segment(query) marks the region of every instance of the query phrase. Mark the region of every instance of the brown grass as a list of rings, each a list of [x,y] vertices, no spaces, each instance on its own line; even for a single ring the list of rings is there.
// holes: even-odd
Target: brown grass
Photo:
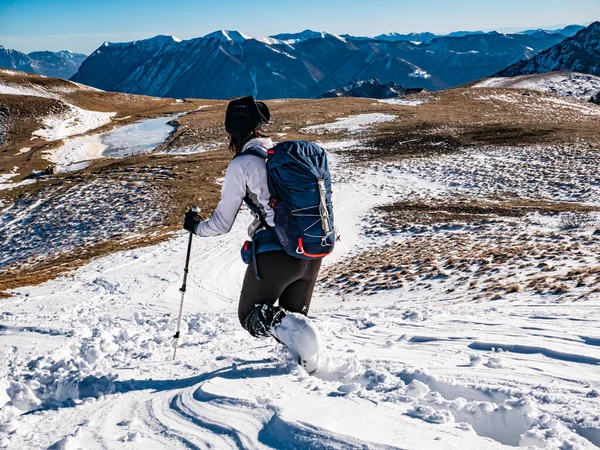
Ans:
[[[593,145],[600,144],[598,132],[599,119],[592,117],[572,117],[552,108],[543,116],[529,113],[510,103],[476,100],[475,97],[490,90],[455,89],[429,96],[430,103],[415,107],[385,104],[368,99],[289,100],[278,102],[267,102],[272,112],[272,123],[264,131],[278,141],[288,139],[331,140],[346,136],[343,132],[316,135],[303,133],[302,127],[332,122],[337,118],[354,114],[379,112],[396,114],[396,120],[378,125],[358,135],[371,150],[347,152],[357,162],[379,158],[391,161],[397,158],[432,155],[454,151],[462,146],[495,144],[512,145],[546,142],[569,143],[576,139],[585,139]],[[106,242],[17,271],[12,268],[0,272],[0,291],[45,281],[80,266],[91,259],[120,250],[153,244],[166,239],[179,229],[183,212],[190,203],[200,204],[206,215],[212,212],[220,196],[220,188],[214,180],[222,176],[231,157],[225,149],[226,136],[222,125],[226,101],[189,100],[183,103],[134,95],[79,90],[60,96],[66,101],[86,109],[117,112],[117,118],[131,117],[108,125],[97,132],[140,119],[187,111],[188,115],[177,118],[177,130],[159,150],[208,144],[216,150],[205,153],[177,156],[151,154],[120,160],[99,160],[77,174],[56,175],[38,185],[30,185],[17,189],[0,191],[0,199],[10,203],[25,193],[36,192],[42,185],[59,186],[66,182],[76,185],[91,176],[106,176],[118,183],[128,170],[140,170],[156,166],[169,167],[174,177],[154,182],[172,201],[164,207],[166,220],[139,239]],[[328,270],[323,279],[325,284],[336,282],[337,277],[345,278],[348,288],[376,284],[389,288],[420,279],[442,279],[453,271],[465,271],[468,264],[479,264],[481,273],[493,274],[493,266],[500,261],[528,264],[526,258],[540,254],[545,248],[499,242],[462,243],[446,237],[439,241],[434,238],[412,239],[405,245],[369,251],[359,257]],[[58,146],[61,142],[47,143],[42,140],[30,140],[32,132],[40,127],[40,118],[65,105],[58,100],[0,95],[0,103],[9,113],[10,127],[7,141],[0,148],[0,172],[4,173],[17,165],[22,175],[44,168],[49,163],[40,156],[44,150]],[[392,227],[405,222],[473,221],[489,217],[514,217],[533,210],[554,211],[573,210],[574,206],[539,202],[535,205],[514,199],[511,203],[497,202],[398,203],[381,209]],[[49,89],[72,87],[70,82],[22,74],[10,79],[22,83],[33,83]],[[32,151],[24,155],[15,154],[21,147],[33,147]],[[534,94],[531,101],[539,100],[543,94]],[[448,250],[442,256],[437,249]],[[468,276],[464,283],[473,283]]]

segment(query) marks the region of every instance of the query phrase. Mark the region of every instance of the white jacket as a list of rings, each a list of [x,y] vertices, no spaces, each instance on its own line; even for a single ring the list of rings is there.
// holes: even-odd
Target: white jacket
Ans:
[[[224,234],[230,231],[234,223],[245,196],[249,196],[253,204],[259,207],[268,225],[274,226],[274,211],[268,204],[270,195],[268,190],[267,179],[266,160],[251,155],[249,156],[241,156],[234,158],[227,169],[222,188],[222,195],[213,216],[207,220],[198,224],[195,231],[198,236],[206,237]],[[266,151],[274,146],[271,138],[257,138],[249,141],[242,147],[242,153],[249,148],[258,148]],[[257,217],[248,228],[248,233],[251,238],[262,227],[259,219]]]

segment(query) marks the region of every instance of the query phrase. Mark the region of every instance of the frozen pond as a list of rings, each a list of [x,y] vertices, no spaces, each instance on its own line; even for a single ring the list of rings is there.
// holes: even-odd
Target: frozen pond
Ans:
[[[135,122],[101,134],[81,136],[64,140],[62,147],[46,152],[45,158],[69,171],[69,166],[85,161],[102,158],[124,158],[151,152],[166,141],[175,128],[168,123],[178,116],[167,116]]]
[[[103,152],[101,156],[113,158],[123,158],[151,152],[157,147],[166,141],[175,128],[174,126],[167,124],[174,118],[170,116],[145,120],[121,127],[106,133],[101,136],[101,143],[107,147]]]

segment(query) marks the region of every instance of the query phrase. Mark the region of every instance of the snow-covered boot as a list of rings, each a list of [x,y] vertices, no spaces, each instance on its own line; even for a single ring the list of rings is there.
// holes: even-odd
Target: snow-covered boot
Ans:
[[[246,319],[246,328],[253,337],[266,337],[270,336],[287,347],[297,361],[310,373],[316,372],[319,360],[320,340],[318,331],[310,319],[301,314],[288,312],[279,306],[274,306],[266,304],[256,306]]]
[[[320,344],[320,338],[319,333],[313,322],[308,318],[301,314],[288,312],[276,323],[271,327],[271,335],[277,340],[286,346],[299,363],[308,373],[312,374],[316,372],[319,364]]]

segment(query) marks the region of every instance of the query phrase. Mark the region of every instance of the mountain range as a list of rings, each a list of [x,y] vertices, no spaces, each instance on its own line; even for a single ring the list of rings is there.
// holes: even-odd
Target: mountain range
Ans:
[[[15,70],[39,74],[51,77],[67,79],[74,75],[83,61],[87,58],[87,55],[65,51],[54,52],[46,51],[38,51],[27,54],[14,50],[8,49],[0,45],[0,67]]]
[[[0,67],[73,80],[106,90],[174,97],[228,98],[249,93],[264,98],[289,97],[311,98],[358,80],[379,79],[383,84],[394,83],[431,90],[443,89],[492,75],[509,76],[558,70],[567,70],[598,74],[598,52],[594,44],[598,42],[598,26],[596,22],[587,28],[575,24],[556,30],[533,29],[511,34],[477,31],[458,31],[442,36],[427,32],[406,34],[390,33],[369,37],[333,34],[308,30],[298,33],[285,33],[263,38],[252,38],[236,31],[218,31],[199,38],[183,41],[170,36],[162,36],[126,43],[105,43],[88,58],[84,55],[67,51],[25,53],[0,47]]]
[[[287,97],[312,98],[355,80],[376,78],[385,84],[392,82],[408,87],[421,87],[431,90],[445,89],[491,75],[523,59],[528,59],[540,52],[564,40],[565,36],[555,33],[521,34],[481,33],[458,36],[437,37],[426,43],[416,44],[410,41],[369,38],[356,39],[308,30],[262,38],[252,38],[237,31],[221,30],[202,37],[184,41],[168,36],[162,36],[126,43],[104,43],[85,60],[71,80],[106,90],[166,97],[189,97],[225,99],[250,93],[263,99]]]
[[[600,22],[595,22],[586,28],[581,30],[573,36],[527,60],[520,61],[496,74],[501,77],[508,77],[558,71],[572,71],[596,75],[600,75]]]
[[[398,41],[406,41],[418,43],[426,43],[436,38],[445,37],[460,37],[472,35],[487,34],[485,31],[456,31],[445,35],[426,32],[402,34],[393,32],[379,35],[374,37],[353,36],[348,34],[342,35],[342,37],[353,40],[366,40],[375,39],[389,41],[393,42]],[[552,34],[558,34],[569,38],[585,27],[580,25],[570,25],[563,28],[554,30],[536,29],[522,31],[517,34],[528,34],[526,35],[538,34],[542,32]],[[493,31],[487,33],[496,33]]]

